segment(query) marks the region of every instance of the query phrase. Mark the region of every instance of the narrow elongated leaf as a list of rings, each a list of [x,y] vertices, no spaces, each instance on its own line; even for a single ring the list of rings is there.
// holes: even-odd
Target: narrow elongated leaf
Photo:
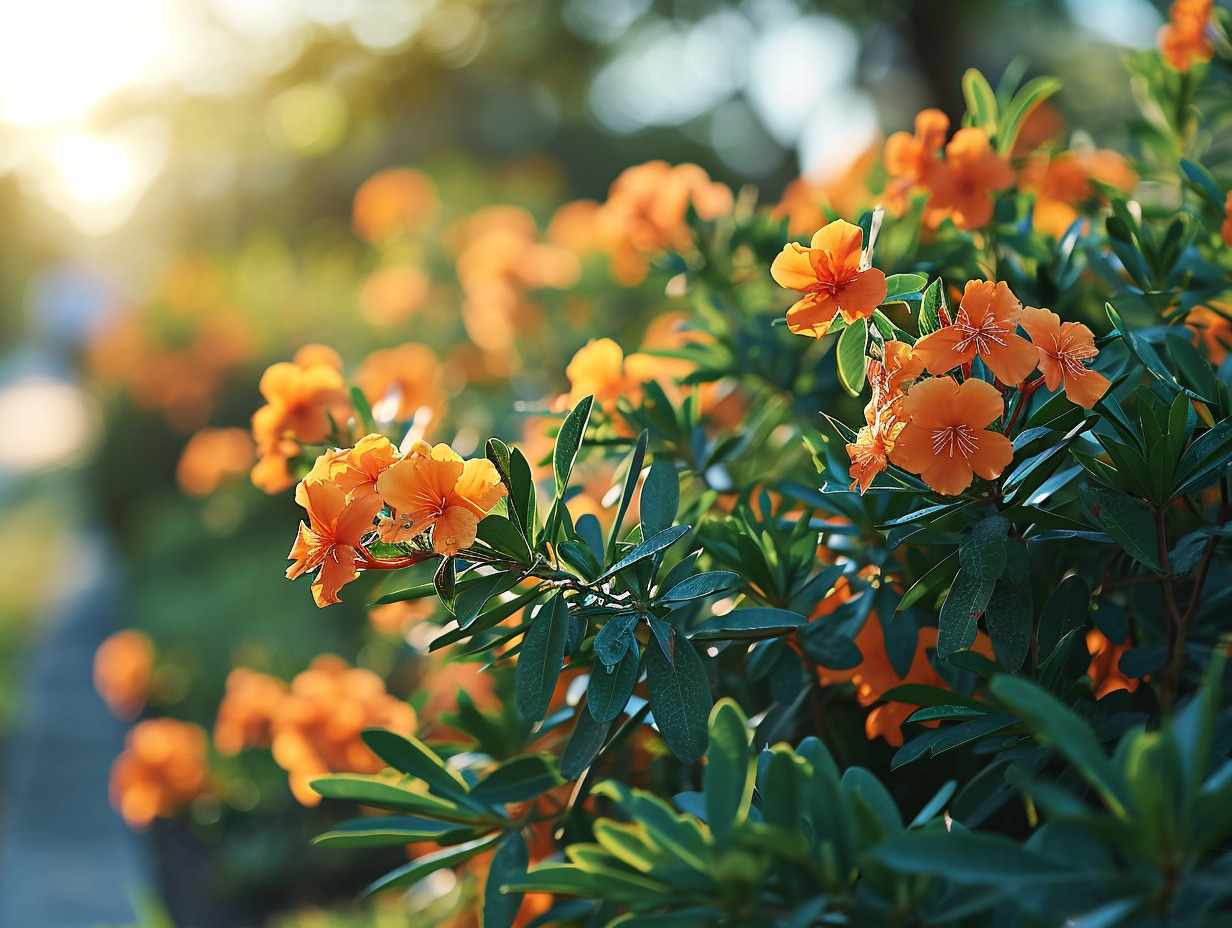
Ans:
[[[382,595],[372,602],[372,605],[382,605],[425,598],[436,594],[436,586],[430,582],[420,584],[407,588]]]
[[[715,615],[687,631],[687,637],[695,641],[718,640],[742,640],[775,637],[791,631],[806,623],[806,618],[797,613],[781,609],[766,607],[734,610],[723,615]]]
[[[990,138],[995,137],[998,123],[998,106],[995,94],[985,77],[977,69],[971,68],[966,71],[962,78],[962,89],[968,112],[972,116],[974,125],[984,130]]]
[[[711,571],[689,577],[669,589],[661,596],[659,601],[666,604],[675,603],[684,603],[707,596],[736,589],[741,584],[739,575],[730,571]]]
[[[473,835],[473,827],[405,815],[393,816],[371,816],[347,821],[333,826],[331,830],[313,838],[313,845],[326,847],[349,848],[401,845],[421,841],[436,841],[443,844],[453,842],[452,837],[459,835]]]
[[[505,833],[501,832],[494,835],[451,847],[426,855],[392,871],[374,882],[364,889],[361,895],[365,896],[390,889],[410,887],[440,869],[451,868],[493,847],[503,839]]]
[[[480,521],[477,527],[477,539],[497,551],[513,558],[520,564],[530,563],[531,554],[530,549],[522,533],[511,520],[498,515],[489,515]]]
[[[387,778],[356,774],[325,776],[310,783],[311,788],[325,798],[347,800],[392,811],[403,812],[420,817],[462,823],[462,824],[493,820],[494,813],[481,813],[434,796],[415,792],[399,786]]]
[[[527,754],[514,757],[497,766],[472,788],[470,796],[473,800],[489,805],[498,805],[511,802],[523,802],[537,797],[562,782],[555,757],[543,754]]]
[[[666,529],[638,544],[627,554],[610,567],[599,579],[604,579],[633,564],[650,557],[665,549],[681,538],[691,530],[691,526],[677,525]]]
[[[1009,154],[1012,150],[1023,125],[1030,114],[1040,103],[1057,92],[1062,86],[1061,81],[1052,76],[1039,76],[1030,81],[1019,90],[1005,109],[996,132],[996,151],[1001,154]]]
[[[649,440],[649,430],[643,430],[639,437],[635,446],[628,459],[629,463],[616,515],[610,530],[607,549],[609,558],[614,555],[621,528],[639,480]]]
[[[1155,526],[1146,506],[1118,490],[1102,487],[1091,487],[1080,491],[1080,495],[1098,522],[1121,547],[1135,559],[1157,573],[1162,572],[1155,544]]]
[[[640,614],[632,612],[624,612],[610,616],[594,638],[593,646],[596,657],[606,666],[613,666],[621,660],[629,649]]]
[[[508,570],[481,577],[458,591],[454,603],[454,616],[460,628],[466,629],[484,609],[485,605],[494,597],[507,592],[519,582],[520,578],[518,572]]]
[[[1006,545],[1009,522],[1001,515],[994,513],[973,524],[967,537],[959,546],[959,560],[963,571],[984,580],[997,580],[1005,570],[1008,557]]]
[[[585,397],[577,403],[567,416],[561,426],[556,439],[553,455],[556,497],[563,497],[589,421],[594,399],[593,395]]]
[[[513,830],[507,833],[493,857],[489,868],[485,885],[482,918],[482,928],[512,928],[523,900],[523,893],[501,893],[502,885],[524,878],[529,865],[529,851],[519,831]]]
[[[655,722],[672,752],[682,763],[693,763],[704,754],[708,740],[707,722],[713,701],[704,666],[695,649],[683,639],[677,639],[674,656],[668,657],[655,639],[647,645],[648,698]]]
[[[1029,650],[1033,622],[1032,593],[1028,577],[1025,583],[1007,576],[998,580],[985,611],[985,621],[998,662],[1009,672],[1015,672],[1021,667]]]
[[[909,273],[889,275],[886,279],[887,293],[883,303],[900,300],[905,296],[917,294],[925,288],[928,283],[928,279],[925,275]]]
[[[1031,852],[1015,841],[1001,835],[939,830],[904,832],[892,838],[874,850],[874,856],[886,866],[910,873],[930,873],[961,883],[981,883],[1023,885],[1084,880],[1089,878],[1084,872],[1069,865]]]
[[[642,486],[639,510],[644,535],[648,538],[671,526],[675,519],[679,505],[679,477],[671,460],[665,457],[656,457],[650,468]]]
[[[568,609],[563,596],[558,594],[541,607],[524,636],[516,667],[515,692],[518,709],[526,719],[536,722],[544,718],[562,667],[568,626]]]
[[[378,728],[367,728],[361,734],[364,743],[382,760],[396,769],[424,781],[434,793],[448,799],[465,802],[469,791],[466,781],[428,746],[413,736],[403,736],[387,730]]]
[[[598,755],[606,740],[612,722],[599,723],[595,721],[591,713],[587,710],[577,712],[574,730],[562,753],[560,764],[560,773],[569,781],[575,780],[587,769]]]
[[[937,277],[925,290],[922,298],[920,311],[918,319],[918,333],[922,336],[938,330],[941,326],[940,314],[945,305],[941,279]]]

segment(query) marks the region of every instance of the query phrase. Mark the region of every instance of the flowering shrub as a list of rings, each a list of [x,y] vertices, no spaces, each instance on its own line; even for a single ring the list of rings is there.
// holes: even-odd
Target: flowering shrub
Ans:
[[[349,800],[365,810],[317,838],[324,847],[411,846],[412,860],[373,882],[370,892],[415,886],[439,870],[465,881],[454,910],[482,914],[485,927],[533,924],[1208,925],[1232,916],[1223,846],[1232,831],[1225,665],[1232,445],[1229,196],[1200,160],[1225,125],[1224,27],[1207,4],[1179,0],[1154,52],[1129,62],[1145,108],[1132,155],[1027,139],[1023,126],[1059,85],[1048,77],[994,89],[978,71],[965,74],[963,125],[928,110],[862,166],[840,199],[802,184],[763,208],[695,168],[654,162],[622,173],[605,203],[569,203],[546,228],[516,208],[485,208],[433,245],[452,254],[459,337],[469,340],[471,367],[427,339],[370,354],[349,379],[340,354],[315,344],[266,369],[253,422],[255,484],[273,494],[291,489],[304,514],[285,575],[306,581],[318,606],[371,601],[373,623],[431,655],[413,711],[370,672],[322,657],[289,684],[242,666],[232,671],[214,732],[220,754],[269,747],[300,801]],[[422,250],[447,203],[421,174],[398,170],[373,177],[355,199],[356,233],[388,252]],[[538,392],[521,441],[460,428],[443,444],[449,416],[517,369]],[[435,285],[402,256],[364,283],[363,313],[385,321],[419,319]],[[631,293],[644,301],[639,351],[589,326]],[[539,377],[534,365],[577,315],[571,358]],[[120,659],[100,687],[119,706],[139,705]],[[566,302],[596,271],[605,275],[594,309]],[[139,824],[170,811],[162,798],[124,816]]]

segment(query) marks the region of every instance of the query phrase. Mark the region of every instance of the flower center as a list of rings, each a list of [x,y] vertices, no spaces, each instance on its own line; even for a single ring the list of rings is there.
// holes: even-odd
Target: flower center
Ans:
[[[966,315],[961,313],[954,326],[962,336],[957,346],[958,352],[966,352],[973,344],[978,355],[986,355],[994,344],[1004,347],[1008,343],[1005,339],[1006,329],[991,316],[984,317],[978,325],[973,325]]]
[[[953,459],[956,448],[964,458],[968,457],[977,450],[978,444],[974,431],[969,425],[961,424],[934,430],[932,437],[932,451],[935,457],[945,455]]]

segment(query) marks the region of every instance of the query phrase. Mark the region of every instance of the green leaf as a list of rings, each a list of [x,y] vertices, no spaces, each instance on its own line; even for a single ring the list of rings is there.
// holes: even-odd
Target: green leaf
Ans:
[[[491,813],[480,813],[459,808],[455,803],[426,794],[413,792],[384,777],[355,774],[325,776],[310,783],[311,788],[325,798],[345,800],[388,810],[407,813],[426,818],[457,822],[462,824],[495,821],[498,817]]]
[[[598,755],[605,742],[612,722],[598,723],[588,710],[575,712],[575,727],[562,753],[560,763],[560,773],[569,781],[577,779],[591,764]]]
[[[500,832],[494,835],[451,847],[426,855],[392,871],[371,884],[362,891],[361,895],[366,896],[389,889],[410,887],[440,869],[451,868],[493,847],[504,838],[504,833]]]
[[[639,677],[640,655],[635,645],[626,651],[622,659],[613,666],[606,667],[601,664],[592,667],[587,689],[587,704],[590,714],[597,723],[609,723],[619,716],[627,704]]]
[[[867,365],[866,353],[867,331],[867,321],[861,317],[842,330],[837,343],[836,358],[839,380],[844,389],[852,396],[859,396],[865,384]]]
[[[564,420],[557,435],[553,453],[553,465],[557,500],[563,497],[588,424],[594,401],[594,396],[587,396],[578,402]]]
[[[959,566],[957,552],[953,552],[932,566],[925,575],[919,578],[904,594],[895,610],[896,616],[901,614],[929,594],[935,594],[946,585],[952,583]]]
[[[1022,720],[1033,732],[1041,743],[1055,748],[1097,792],[1115,815],[1124,818],[1127,814],[1123,793],[1123,786],[1091,728],[1069,708],[1047,691],[1022,677],[1003,676],[994,677],[990,684],[992,694]]]
[[[343,822],[333,826],[331,830],[313,838],[313,845],[336,848],[351,848],[400,845],[421,841],[435,841],[439,843],[453,843],[452,838],[458,835],[473,835],[473,829],[453,822],[446,822],[404,815],[394,816],[368,816]]]
[[[924,336],[941,328],[940,310],[945,307],[945,299],[942,290],[942,280],[938,277],[926,288],[923,295],[917,324],[919,335]]]
[[[625,481],[615,517],[610,530],[608,542],[608,557],[614,556],[619,533],[639,480],[649,440],[649,430],[643,430],[639,437],[635,446],[628,459]]]
[[[466,803],[469,788],[463,777],[425,744],[413,736],[404,736],[379,728],[367,728],[361,734],[362,740],[381,760],[398,770],[424,781],[432,792],[444,798]]]
[[[1046,883],[1090,880],[1086,871],[1061,861],[1055,861],[1026,849],[1016,841],[1002,835],[929,829],[908,832],[892,837],[873,852],[878,861],[895,870],[936,875],[959,884],[970,883],[1002,884],[1016,886]]]
[[[793,631],[806,623],[807,619],[797,613],[781,609],[765,607],[757,607],[745,609],[734,610],[723,615],[714,615],[686,632],[687,637],[696,641],[719,640],[742,640],[775,637]]]
[[[991,139],[997,134],[998,106],[995,94],[987,80],[977,69],[971,68],[966,71],[962,78],[962,89],[968,112],[972,118],[972,125],[982,129]]]
[[[454,599],[456,593],[457,575],[455,557],[446,557],[441,560],[433,578],[434,587],[439,598],[444,605],[452,611]]]
[[[466,629],[484,609],[489,600],[512,589],[521,579],[518,572],[507,570],[483,576],[464,586],[457,592],[454,603],[453,613],[459,628]]]
[[[1029,578],[1024,572],[1023,577],[1006,576],[997,581],[995,588],[985,610],[985,621],[997,660],[1006,671],[1015,672],[1021,667],[1029,651],[1033,622],[1032,591]],[[1025,549],[1021,555],[1025,559]]]
[[[550,703],[563,662],[568,623],[568,608],[562,595],[558,594],[540,608],[523,638],[516,668],[515,693],[517,706],[523,717],[532,722],[543,720]]]
[[[858,666],[863,660],[860,650],[848,636],[838,633],[835,628],[823,623],[813,623],[804,627],[800,637],[800,644],[807,656],[816,663],[831,670],[847,670]],[[876,617],[870,616],[866,621],[878,621]]]
[[[900,300],[905,296],[916,294],[923,290],[928,283],[928,278],[924,275],[909,273],[889,275],[886,279],[887,293],[884,303]]]
[[[993,513],[969,527],[969,533],[959,547],[959,559],[962,571],[983,580],[997,580],[1005,572],[1008,556],[1006,544],[1009,523],[1001,514]]]
[[[609,616],[594,638],[593,646],[596,657],[606,666],[615,666],[625,655],[633,639],[634,631],[639,620],[639,614],[634,612],[622,612]]]
[[[666,655],[656,638],[646,648],[649,705],[656,723],[668,746],[680,761],[687,764],[697,761],[705,752],[708,739],[707,722],[713,702],[709,684],[703,663],[694,648],[686,642],[678,640],[672,656]]]
[[[519,831],[513,830],[507,833],[492,859],[485,884],[482,923],[483,928],[512,928],[523,900],[523,893],[501,893],[501,887],[505,884],[524,877],[529,866],[529,855],[527,846]]]
[[[722,592],[727,592],[738,588],[741,582],[738,574],[730,571],[711,571],[694,575],[683,580],[669,589],[659,597],[659,602],[666,604],[682,604]]]
[[[476,538],[496,551],[506,555],[523,565],[530,563],[531,551],[524,536],[511,520],[498,515],[489,515],[478,522]]]
[[[975,642],[979,614],[983,613],[992,595],[995,584],[960,569],[953,582],[940,611],[937,650],[939,656],[944,657],[954,652],[969,648]]]
[[[395,591],[382,595],[372,602],[373,606],[425,598],[436,594],[436,585],[430,582]]]
[[[1084,625],[1090,608],[1091,591],[1083,579],[1074,574],[1063,579],[1046,601],[1041,614],[1037,635],[1038,654],[1041,661],[1049,656],[1063,637],[1071,631]]]
[[[645,537],[649,538],[672,525],[677,513],[680,499],[679,488],[679,478],[673,462],[667,457],[656,457],[650,468],[642,486],[639,511]]]
[[[1225,203],[1224,195],[1218,183],[1208,169],[1199,163],[1183,157],[1180,162],[1180,166],[1185,176],[1195,189],[1204,195],[1208,202],[1222,211]]]
[[[485,445],[485,456],[494,465],[508,493],[506,501],[510,519],[523,534],[529,537],[530,527],[525,518],[525,513],[519,511],[514,502],[515,496],[511,454],[508,447],[499,439],[493,438],[487,441]]]
[[[1141,563],[1157,573],[1162,573],[1156,549],[1154,522],[1146,506],[1119,490],[1101,487],[1091,487],[1080,490],[1080,496],[1099,524],[1124,550]]]
[[[703,774],[703,793],[707,822],[717,840],[721,841],[747,817],[752,801],[756,765],[750,746],[746,719],[735,702],[729,698],[716,703],[711,713],[709,723],[709,746],[706,752],[707,762]]]
[[[362,389],[357,385],[352,385],[349,392],[352,404],[362,435],[374,431],[372,409]]]
[[[1030,114],[1041,102],[1061,89],[1062,83],[1059,79],[1049,76],[1040,76],[1030,81],[1019,90],[1006,108],[996,132],[996,150],[999,154],[1008,155],[1012,150],[1023,125]]]
[[[685,525],[676,525],[661,531],[637,545],[623,557],[605,571],[598,579],[602,580],[642,560],[650,557],[665,549],[688,533],[692,527]]]
[[[562,783],[555,756],[543,754],[525,754],[516,756],[503,762],[484,776],[471,790],[471,799],[489,805],[499,805],[511,802],[523,802],[537,797]]]

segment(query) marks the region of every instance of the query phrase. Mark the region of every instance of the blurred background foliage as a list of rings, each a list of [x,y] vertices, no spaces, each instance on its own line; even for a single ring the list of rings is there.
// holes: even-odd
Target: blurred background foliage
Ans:
[[[809,3],[792,0],[130,0],[0,0],[0,552],[0,747],[29,702],[22,670],[44,614],[73,589],[70,579],[101,537],[118,542],[126,582],[122,623],[140,625],[161,647],[153,700],[209,727],[230,665],[243,663],[289,680],[321,652],[338,652],[387,677],[398,662],[397,641],[372,629],[357,603],[319,612],[269,555],[286,549],[297,512],[288,495],[268,497],[241,479],[197,500],[176,485],[176,467],[188,436],[202,426],[247,428],[262,370],[310,341],[331,344],[353,364],[373,349],[403,342],[403,311],[364,291],[374,270],[419,256],[374,249],[352,225],[353,198],[364,181],[391,167],[415,167],[436,183],[447,238],[475,211],[495,203],[524,207],[544,227],[562,202],[602,198],[623,168],[652,159],[696,163],[736,190],[753,183],[771,203],[795,177],[836,178],[863,152],[930,105],[961,115],[960,75],[970,66],[996,77],[1008,68],[1059,75],[1066,87],[1047,112],[1057,125],[1082,126],[1100,146],[1122,147],[1133,105],[1124,52],[1153,45],[1164,5],[1141,0],[861,0]],[[518,435],[504,397],[535,403],[566,388],[562,363],[590,337],[627,335],[633,347],[663,290],[660,282],[628,292],[629,308],[597,318],[553,292],[552,318],[574,320],[547,332],[535,350],[504,369],[474,359],[452,290],[425,296],[423,342],[457,346],[443,380],[455,433]],[[231,828],[228,872],[274,895],[261,908],[274,912],[289,903],[261,880],[320,827],[292,818],[272,846],[268,832]],[[129,359],[113,336],[127,319],[168,349],[167,364],[121,392]],[[272,816],[299,813],[284,790],[260,793]],[[221,813],[194,807],[195,827],[207,836]],[[323,871],[301,855],[301,897]],[[408,696],[415,678],[393,676],[390,691]],[[378,912],[353,924],[385,924]],[[286,782],[270,762],[269,782]],[[459,384],[478,385],[458,400]]]

